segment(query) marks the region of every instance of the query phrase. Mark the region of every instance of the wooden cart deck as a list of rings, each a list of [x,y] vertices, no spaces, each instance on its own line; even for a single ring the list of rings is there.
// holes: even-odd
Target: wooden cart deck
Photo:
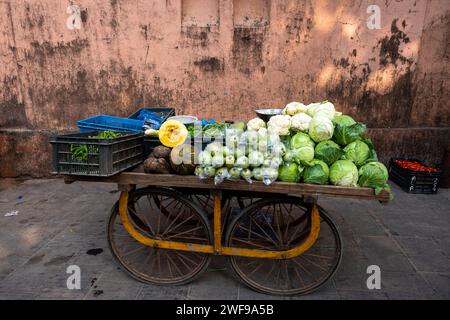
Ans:
[[[120,185],[142,185],[164,187],[173,187],[240,191],[270,193],[276,193],[294,195],[301,195],[318,196],[320,195],[338,197],[353,198],[371,200],[377,200],[382,203],[387,203],[390,199],[390,193],[384,190],[377,196],[372,188],[352,187],[344,187],[328,185],[316,185],[312,184],[283,182],[277,181],[268,186],[260,181],[254,181],[251,184],[244,180],[240,180],[234,181],[226,180],[216,186],[213,179],[200,179],[196,176],[191,175],[185,176],[170,174],[150,174],[144,173],[141,166],[131,171],[126,171],[111,177],[66,176],[65,177],[66,184],[76,181],[103,182],[116,183]]]

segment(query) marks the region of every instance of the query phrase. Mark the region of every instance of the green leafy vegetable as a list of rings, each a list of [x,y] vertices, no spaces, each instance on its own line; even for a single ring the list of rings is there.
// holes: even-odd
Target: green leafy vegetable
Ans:
[[[358,180],[358,169],[352,161],[348,160],[337,160],[330,168],[330,176],[329,174],[330,181],[333,185],[342,186],[347,186],[356,187]]]
[[[71,144],[70,149],[72,160],[77,161],[88,161],[89,157],[89,154],[97,154],[99,151],[98,146],[94,145],[84,144]],[[87,138],[96,139],[112,139],[117,138],[123,135],[123,133],[118,133],[110,131],[103,131],[94,136],[90,136]]]
[[[295,149],[306,146],[312,146],[314,149],[315,144],[311,139],[308,134],[300,132],[298,132],[292,137],[290,141],[289,146],[291,149]]]
[[[328,141],[323,141],[317,144],[315,148],[315,158],[316,158],[325,162],[328,166],[332,164],[336,161],[340,159],[344,152],[340,149],[339,145],[334,142],[330,140],[326,140]]]
[[[356,122],[353,118],[347,115],[336,115],[332,120],[332,121],[334,124],[338,124],[341,126],[349,126],[355,124]]]
[[[332,122],[329,118],[324,116],[319,113],[315,116],[313,118],[310,123],[309,132],[310,137],[317,143],[323,141],[331,139],[333,135],[334,130],[334,126]]]
[[[88,145],[84,144],[80,145],[76,145],[72,144],[70,147],[71,155],[73,160],[78,161],[86,161],[88,160],[89,150]]]
[[[349,125],[344,125],[337,123],[335,126],[334,134],[333,138],[338,144],[343,145],[347,145],[357,140],[361,139],[361,136],[366,130],[367,129],[365,125],[360,123],[356,123]]]
[[[292,162],[291,163],[287,163],[279,167],[278,175],[278,179],[285,182],[299,182],[301,177],[301,175],[298,169],[298,165],[296,163]]]
[[[309,165],[305,167],[303,173],[303,180],[305,183],[320,184],[327,184],[329,176],[329,168],[327,164],[323,161],[322,160],[314,159],[307,164]]]
[[[118,133],[110,131],[102,131],[95,136],[91,136],[88,138],[101,139],[112,139],[117,138],[123,135],[122,133]]]
[[[295,162],[300,163],[306,161],[310,161],[314,159],[314,149],[312,146],[308,145],[306,146],[295,149],[292,149],[291,151],[293,155],[293,158]]]
[[[363,165],[369,158],[371,154],[370,150],[367,144],[359,140],[357,140],[347,145],[343,150],[345,153],[342,157],[347,160],[352,160],[358,167]]]
[[[379,162],[371,162],[362,166],[359,170],[359,176],[358,185],[362,187],[369,187],[374,188],[377,194],[384,189],[390,187],[387,185],[388,175],[388,171],[384,165]]]

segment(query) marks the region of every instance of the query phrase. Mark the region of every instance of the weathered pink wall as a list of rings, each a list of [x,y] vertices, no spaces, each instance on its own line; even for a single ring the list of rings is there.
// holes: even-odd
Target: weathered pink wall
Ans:
[[[420,157],[435,163],[440,162],[450,133],[450,1],[446,0],[347,0],[341,1],[273,0],[78,0],[13,0],[0,2],[0,176],[45,175],[49,172],[49,147],[46,141],[50,133],[76,128],[76,120],[98,114],[126,116],[142,105],[175,107],[177,112],[224,120],[253,118],[253,109],[261,107],[280,107],[293,100],[307,103],[328,98],[341,110],[368,124],[383,162],[393,155]],[[67,5],[78,4],[82,10],[81,30],[70,30],[66,27]],[[367,8],[371,3],[381,7],[381,30],[369,30],[366,24]]]

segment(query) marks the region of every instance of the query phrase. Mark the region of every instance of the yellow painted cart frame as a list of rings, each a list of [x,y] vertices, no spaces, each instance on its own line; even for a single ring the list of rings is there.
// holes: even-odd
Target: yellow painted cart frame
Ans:
[[[310,233],[305,242],[299,246],[286,251],[276,251],[223,247],[221,242],[222,236],[221,190],[248,191],[271,193],[282,193],[299,196],[310,196],[317,200],[318,195],[375,200],[386,204],[389,200],[389,192],[383,191],[376,196],[372,188],[341,187],[328,185],[316,185],[296,183],[275,182],[269,186],[255,180],[251,185],[245,181],[226,181],[216,186],[211,179],[201,180],[194,176],[184,176],[180,179],[180,175],[164,174],[147,174],[139,171],[125,172],[109,178],[77,176],[66,176],[65,180],[67,184],[76,181],[88,181],[117,183],[121,192],[119,203],[119,212],[123,225],[133,238],[144,245],[166,249],[225,255],[233,255],[257,258],[286,259],[297,256],[308,250],[315,243],[320,231],[320,221],[318,209],[315,200],[312,212],[312,225]],[[135,229],[129,221],[127,213],[128,192],[134,189],[136,185],[142,185],[162,187],[202,188],[212,190],[214,197],[214,245],[202,245],[159,240],[144,236]]]
[[[382,203],[387,203],[391,195],[385,190],[376,196],[373,189],[365,188],[342,187],[327,185],[316,185],[296,183],[275,182],[268,187],[261,182],[255,181],[251,184],[244,180],[234,181],[225,181],[217,186],[212,179],[201,180],[194,176],[183,176],[168,174],[146,174],[139,168],[134,171],[121,173],[112,177],[104,178],[80,176],[65,176],[66,183],[78,181],[108,182],[117,184],[121,192],[119,202],[119,213],[122,224],[128,233],[137,241],[143,245],[156,248],[203,253],[209,254],[271,259],[287,259],[299,256],[313,246],[320,234],[320,216],[317,204],[317,197],[322,195],[326,196],[376,200]],[[311,227],[308,237],[299,245],[291,249],[280,251],[240,248],[222,246],[222,210],[221,203],[222,191],[231,191],[237,192],[242,191],[248,192],[271,193],[310,197],[313,203],[311,213]],[[169,241],[149,238],[138,231],[129,220],[128,212],[128,202],[129,192],[135,189],[137,185],[160,187],[207,189],[211,191],[214,201],[214,212],[213,227],[214,240],[212,245]]]

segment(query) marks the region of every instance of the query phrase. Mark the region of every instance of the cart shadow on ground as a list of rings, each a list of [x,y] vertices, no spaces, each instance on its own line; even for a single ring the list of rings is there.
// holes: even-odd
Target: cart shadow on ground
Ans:
[[[114,185],[98,183],[76,183],[66,186],[61,179],[29,180],[19,184],[0,184],[0,299],[232,299],[450,299],[450,293],[450,206],[450,189],[441,189],[438,195],[413,195],[405,193],[393,185],[395,200],[387,206],[372,201],[319,198],[319,204],[328,210],[340,229],[344,244],[343,260],[333,279],[316,291],[305,296],[283,297],[260,294],[249,289],[233,277],[224,257],[214,257],[206,272],[190,284],[179,286],[156,286],[140,283],[121,270],[110,253],[106,238],[106,223],[110,209],[117,200],[118,196]],[[368,290],[366,283],[369,276],[366,271],[369,265],[378,265],[381,270],[381,290]],[[81,285],[79,290],[68,290],[67,285],[67,267],[71,265],[79,266],[81,271]],[[9,211],[19,211],[15,216],[3,216]]]

